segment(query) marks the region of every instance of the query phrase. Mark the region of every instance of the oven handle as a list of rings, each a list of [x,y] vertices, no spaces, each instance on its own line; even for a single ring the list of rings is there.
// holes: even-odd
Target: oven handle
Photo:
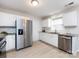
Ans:
[[[6,45],[7,42],[5,41],[1,44],[0,49],[3,49]]]

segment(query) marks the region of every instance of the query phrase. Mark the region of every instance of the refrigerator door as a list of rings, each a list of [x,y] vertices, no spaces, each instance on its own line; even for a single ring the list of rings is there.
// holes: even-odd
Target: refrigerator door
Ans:
[[[24,43],[24,47],[27,47],[32,45],[32,21],[31,20],[27,20],[26,22],[25,20],[25,26],[24,35],[25,33],[24,38],[25,36]]]
[[[24,28],[23,24],[23,20],[21,19],[17,19],[16,22],[16,35],[15,46],[16,50],[20,50],[18,49],[24,48],[24,38],[23,33],[24,35],[23,30],[23,26]]]

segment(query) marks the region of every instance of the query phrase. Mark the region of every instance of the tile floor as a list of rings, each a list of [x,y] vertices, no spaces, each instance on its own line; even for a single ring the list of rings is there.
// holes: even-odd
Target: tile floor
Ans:
[[[34,42],[32,47],[26,48],[19,51],[12,51],[7,53],[7,58],[78,58],[79,57],[79,53],[76,55],[78,56],[74,56],[65,52],[58,49],[52,46],[51,46],[39,41],[35,42]]]

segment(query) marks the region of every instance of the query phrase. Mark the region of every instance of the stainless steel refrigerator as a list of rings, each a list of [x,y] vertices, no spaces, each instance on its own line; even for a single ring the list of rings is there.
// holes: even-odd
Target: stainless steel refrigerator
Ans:
[[[16,33],[15,46],[16,50],[18,50],[28,47],[32,46],[32,21],[30,20],[18,19],[17,19],[15,23],[16,27]]]

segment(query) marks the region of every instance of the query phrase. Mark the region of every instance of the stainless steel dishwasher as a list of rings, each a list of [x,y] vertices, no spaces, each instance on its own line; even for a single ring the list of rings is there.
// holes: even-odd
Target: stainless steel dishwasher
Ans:
[[[72,36],[63,35],[59,35],[58,44],[58,48],[62,50],[71,54],[72,54]]]

